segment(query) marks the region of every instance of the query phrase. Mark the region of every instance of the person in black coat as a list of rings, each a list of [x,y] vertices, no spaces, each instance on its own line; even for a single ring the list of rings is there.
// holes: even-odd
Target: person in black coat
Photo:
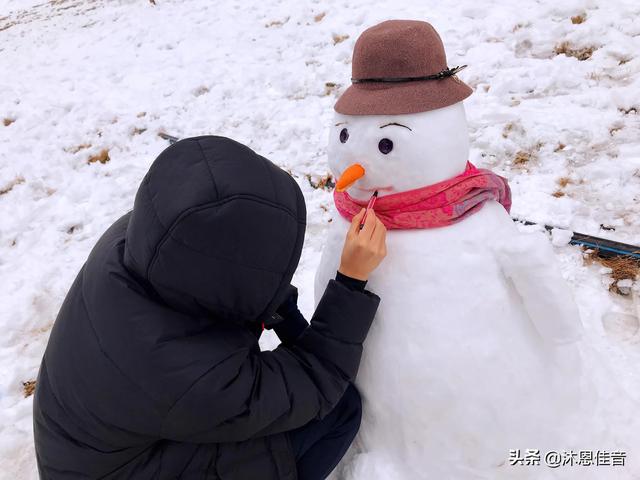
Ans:
[[[70,288],[53,327],[39,371],[33,407],[35,449],[41,479],[139,479],[304,480],[325,478],[344,455],[360,424],[360,399],[354,385],[364,342],[381,298],[364,289],[367,276],[386,255],[384,227],[371,211],[362,230],[356,228],[364,212],[356,216],[348,233],[337,278],[329,281],[309,325],[297,309],[297,290],[290,282],[300,258],[306,226],[306,208],[301,190],[291,176],[244,145],[223,137],[205,136],[181,140],[161,153],[141,183],[131,212],[118,219],[100,238]],[[273,351],[260,351],[258,340],[264,326],[273,328],[283,342]]]

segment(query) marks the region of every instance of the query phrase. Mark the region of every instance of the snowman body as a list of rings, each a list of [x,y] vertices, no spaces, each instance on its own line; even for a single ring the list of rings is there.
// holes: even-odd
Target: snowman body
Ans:
[[[442,467],[449,471],[463,465],[482,470],[499,466],[508,459],[509,449],[555,446],[539,436],[540,425],[559,415],[551,412],[548,403],[551,378],[556,374],[543,341],[530,320],[522,302],[509,279],[503,274],[493,249],[505,237],[497,235],[513,226],[502,206],[493,201],[485,204],[477,214],[446,228],[392,231],[387,236],[387,258],[369,277],[367,289],[380,295],[381,302],[365,344],[356,384],[364,399],[364,412],[358,442],[363,454],[392,465],[402,478],[428,478]],[[349,222],[335,211],[316,279],[316,291],[321,293],[338,268],[340,256]],[[354,478],[370,478],[364,472]]]
[[[554,284],[537,285],[536,277],[551,264],[551,250],[542,234],[533,241],[518,231],[503,206],[489,200],[476,213],[451,226],[387,232],[387,257],[369,277],[366,288],[382,298],[365,344],[356,384],[363,398],[363,418],[355,446],[357,454],[349,460],[347,479],[498,478],[501,471],[510,479],[509,450],[557,447],[575,404],[577,390],[567,383],[578,378],[579,363],[566,347],[559,350],[548,336],[572,337],[573,315],[571,296],[558,274]],[[360,161],[367,172],[348,192],[354,197],[366,200],[374,188],[384,192],[402,191],[438,182],[462,172],[468,156],[466,124],[462,102],[443,109],[405,116],[352,118],[338,114],[330,139],[329,163],[336,176],[351,162]],[[315,282],[316,303],[337,270],[349,222],[334,209]],[[553,298],[546,303],[547,311],[530,313],[536,294],[565,296],[566,306],[554,311]],[[381,156],[365,145],[386,145],[390,139],[398,156]],[[393,133],[382,125],[395,122]]]

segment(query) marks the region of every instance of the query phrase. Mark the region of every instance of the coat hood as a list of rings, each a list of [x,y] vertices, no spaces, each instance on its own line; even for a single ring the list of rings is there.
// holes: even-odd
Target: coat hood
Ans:
[[[306,224],[306,209],[303,195],[296,181],[286,172],[245,146],[228,138],[213,136],[203,136],[181,140],[163,151],[154,162],[139,187],[125,236],[124,264],[127,268],[151,287],[158,296],[171,307],[192,315],[208,315],[241,323],[264,320],[273,314],[284,299],[301,254]]]

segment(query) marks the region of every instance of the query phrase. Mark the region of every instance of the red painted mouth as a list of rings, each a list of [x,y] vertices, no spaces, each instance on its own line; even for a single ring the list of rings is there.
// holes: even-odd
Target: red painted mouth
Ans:
[[[354,186],[353,188],[363,191],[373,192],[377,190],[380,191],[388,191],[393,190],[393,187],[392,186],[382,187],[375,187],[366,189],[359,187]]]

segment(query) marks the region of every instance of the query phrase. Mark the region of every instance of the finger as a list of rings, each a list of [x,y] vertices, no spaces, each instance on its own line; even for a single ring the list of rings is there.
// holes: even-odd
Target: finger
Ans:
[[[384,256],[385,255],[386,255],[387,250],[386,241],[386,236],[384,233],[382,236],[381,234],[379,246],[381,252],[382,250]]]
[[[364,234],[366,239],[371,239],[376,227],[377,221],[376,223],[377,217],[373,209],[369,209],[366,217],[365,222],[360,234]]]
[[[377,217],[377,224],[372,240],[377,247],[381,248],[384,246],[386,239],[386,232],[387,230],[382,221]]]
[[[352,235],[358,233],[357,231],[361,220],[364,213],[366,209],[363,207],[357,214],[352,217],[352,219],[350,227],[348,233],[348,235]]]

